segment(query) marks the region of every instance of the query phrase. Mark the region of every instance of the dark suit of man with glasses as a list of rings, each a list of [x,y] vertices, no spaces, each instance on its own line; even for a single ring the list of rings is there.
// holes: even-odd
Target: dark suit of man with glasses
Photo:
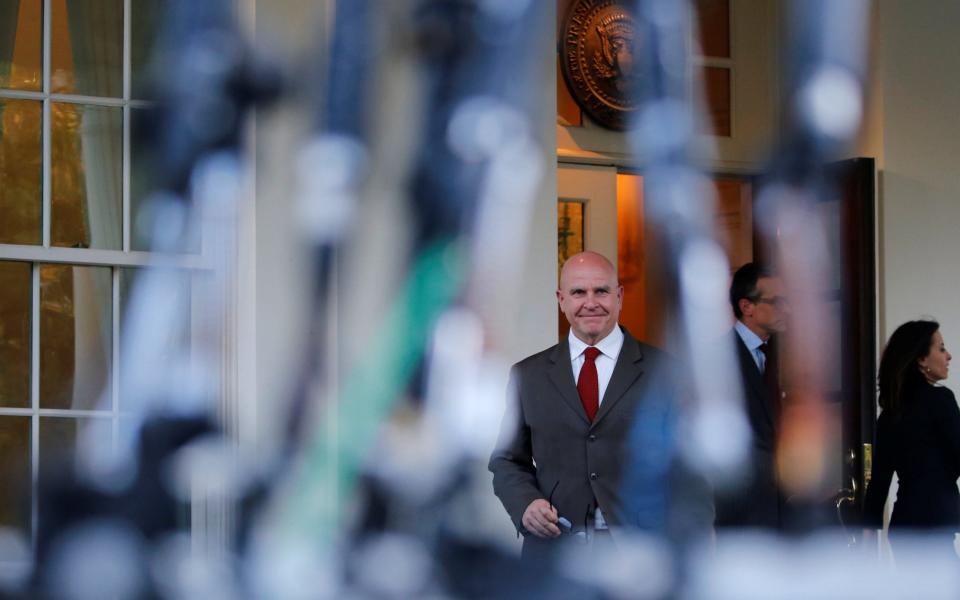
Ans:
[[[738,488],[719,494],[716,500],[716,527],[737,527],[779,529],[783,527],[785,518],[784,499],[777,480],[775,462],[781,398],[777,352],[776,335],[786,330],[790,315],[790,305],[783,291],[783,283],[771,270],[755,263],[747,263],[737,270],[731,283],[730,300],[737,321],[731,334],[741,374],[744,393],[744,408],[753,434],[748,477]]]
[[[590,540],[591,546],[615,545],[617,529],[637,524],[638,516],[621,494],[632,430],[638,412],[658,403],[645,397],[647,391],[665,389],[669,361],[661,351],[637,341],[617,323],[623,302],[623,287],[619,285],[614,267],[606,258],[591,251],[573,256],[563,265],[557,297],[561,309],[570,324],[570,334],[558,344],[515,364],[511,372],[511,396],[497,447],[490,460],[494,490],[524,540],[523,553],[524,560],[547,559],[562,540]],[[661,401],[666,394],[656,394]]]

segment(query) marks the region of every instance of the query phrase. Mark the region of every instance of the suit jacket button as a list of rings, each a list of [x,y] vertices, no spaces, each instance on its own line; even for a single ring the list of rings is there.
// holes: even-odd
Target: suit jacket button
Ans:
[[[597,480],[598,478],[598,474],[594,472],[590,474],[590,479],[593,480]]]
[[[597,437],[595,434],[591,434],[588,436],[588,440],[592,442],[596,441]]]

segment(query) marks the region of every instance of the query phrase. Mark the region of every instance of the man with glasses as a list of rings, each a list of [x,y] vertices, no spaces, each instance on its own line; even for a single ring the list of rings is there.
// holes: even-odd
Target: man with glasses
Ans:
[[[777,482],[775,462],[781,395],[780,390],[776,334],[786,331],[790,315],[790,306],[781,281],[768,267],[748,262],[735,272],[730,289],[730,301],[736,320],[732,336],[742,377],[745,410],[752,429],[753,439],[748,478],[738,489],[719,494],[716,500],[716,526],[721,527],[747,527],[779,529],[784,525],[784,501]]]
[[[618,322],[624,293],[611,261],[595,252],[584,252],[571,257],[563,266],[556,298],[570,325],[569,335],[556,345],[515,364],[511,372],[511,395],[497,448],[490,459],[494,490],[524,540],[523,559],[533,561],[548,561],[560,541],[587,542],[590,548],[614,545],[617,527],[639,526],[637,512],[628,510],[622,491],[630,434],[638,413],[656,406],[670,385],[667,357],[659,350],[636,341]]]

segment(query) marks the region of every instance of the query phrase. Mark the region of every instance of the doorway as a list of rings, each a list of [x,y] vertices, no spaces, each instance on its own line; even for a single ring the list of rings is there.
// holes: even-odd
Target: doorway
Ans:
[[[567,257],[584,250],[599,252],[615,263],[620,281],[624,288],[624,302],[620,322],[637,339],[651,345],[669,349],[665,326],[669,310],[660,291],[662,275],[660,268],[664,263],[656,225],[649,222],[644,213],[644,179],[642,173],[610,166],[562,163],[558,167],[558,271]],[[711,177],[715,192],[713,211],[714,229],[733,269],[753,259],[754,237],[752,214],[753,178],[746,175],[716,174]],[[558,339],[567,335],[568,325],[558,309]]]
[[[875,375],[876,371],[875,166],[873,158],[856,158],[831,166],[838,193],[822,202],[820,210],[833,256],[837,257],[830,280],[830,289],[825,291],[825,309],[836,324],[832,338],[825,340],[824,356],[835,356],[828,400],[830,417],[837,430],[836,445],[831,451],[834,461],[828,468],[836,487],[837,523],[849,523],[861,505],[870,477],[871,448],[876,418]],[[644,218],[643,174],[609,166],[563,163],[558,166],[558,274],[564,258],[582,250],[592,250],[614,259],[625,294],[621,322],[638,340],[669,350],[669,340],[665,339],[664,325],[669,310],[659,293],[660,265],[664,264],[657,240],[657,229]],[[714,226],[733,270],[747,262],[765,257],[753,221],[754,178],[749,176],[716,173],[712,178],[715,187]],[[567,322],[558,309],[559,340],[567,335]],[[783,387],[789,394],[789,382]]]

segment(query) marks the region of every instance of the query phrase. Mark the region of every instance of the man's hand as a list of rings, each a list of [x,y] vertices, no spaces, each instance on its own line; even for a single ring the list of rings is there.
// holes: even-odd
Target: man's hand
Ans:
[[[523,514],[522,521],[523,526],[529,531],[538,537],[543,538],[555,538],[561,536],[561,531],[557,525],[558,519],[558,514],[555,508],[550,505],[547,500],[541,499],[537,499],[530,503]]]

